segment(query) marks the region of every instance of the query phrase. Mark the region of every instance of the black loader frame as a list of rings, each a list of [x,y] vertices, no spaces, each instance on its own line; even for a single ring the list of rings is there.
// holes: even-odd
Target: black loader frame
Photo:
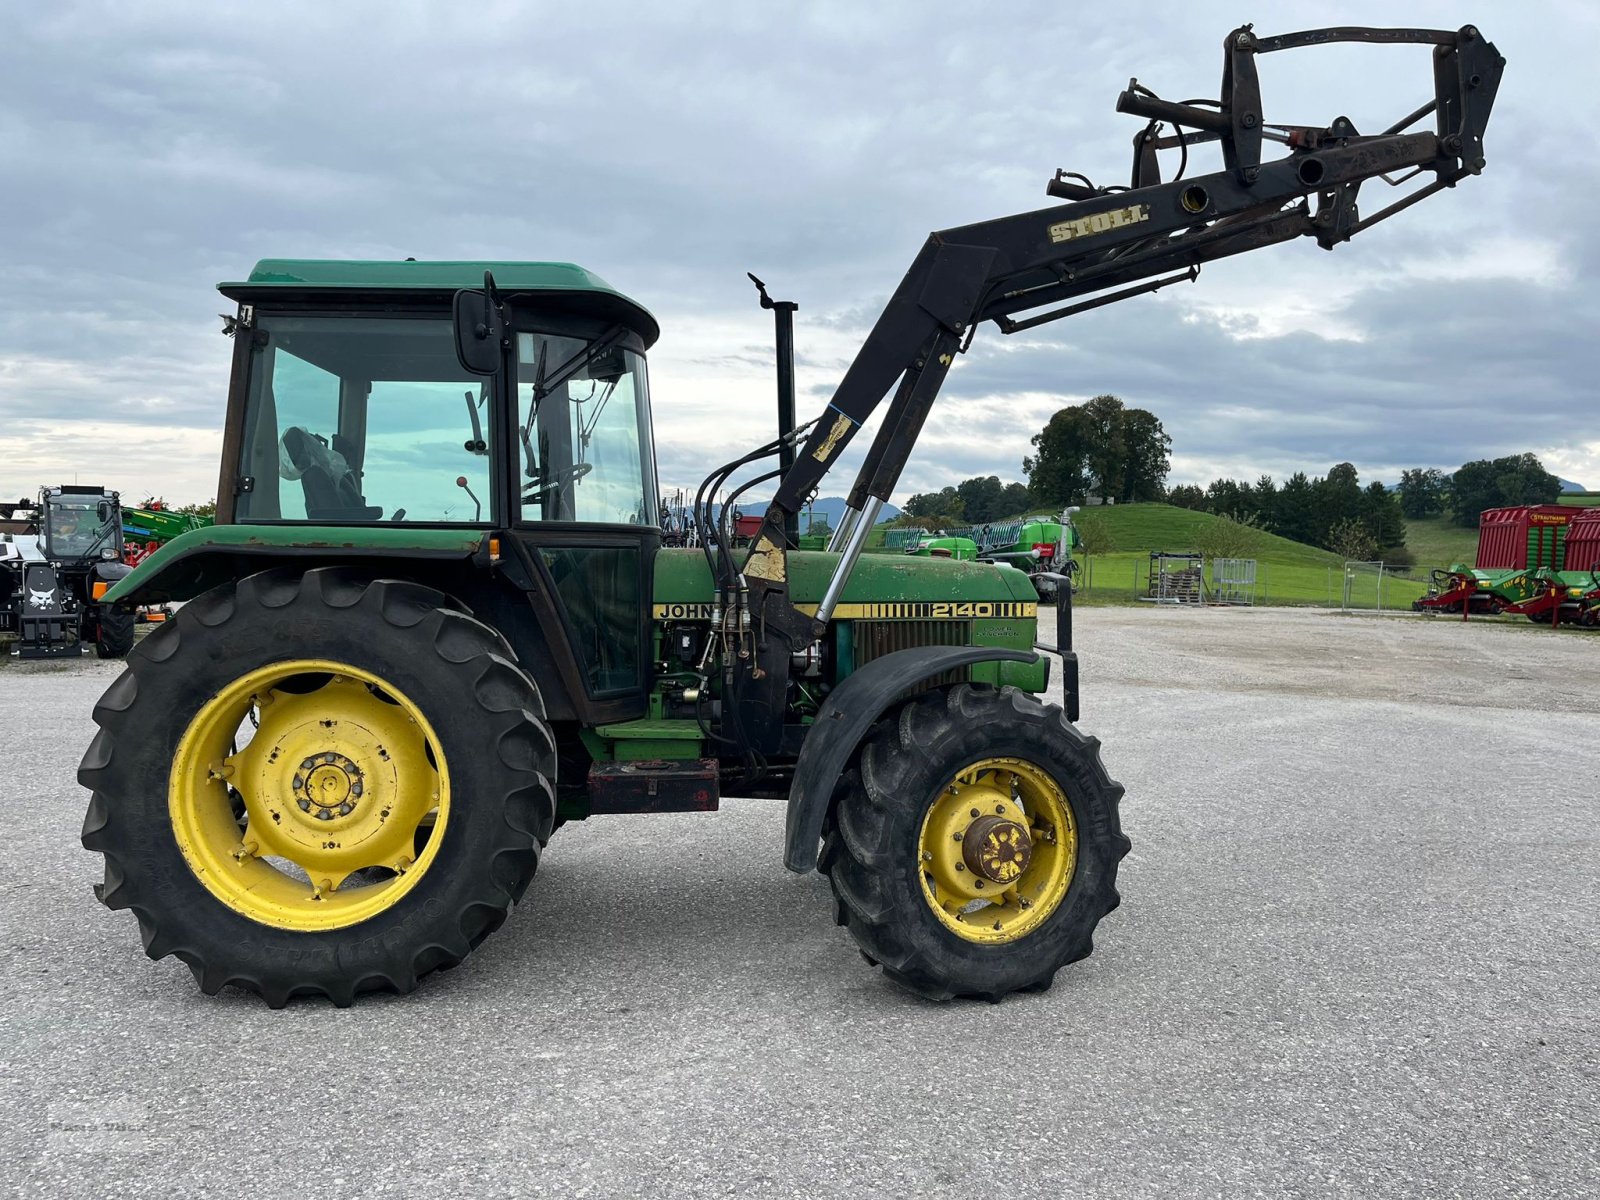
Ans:
[[[716,557],[717,610],[727,631],[759,629],[754,653],[732,659],[736,719],[720,732],[760,754],[777,748],[791,657],[820,637],[882,506],[892,492],[954,358],[968,348],[978,325],[989,320],[1007,335],[1196,278],[1205,263],[1307,236],[1328,250],[1484,166],[1483,137],[1505,61],[1477,30],[1330,28],[1262,38],[1248,24],[1227,35],[1219,101],[1168,102],[1132,79],[1115,107],[1149,121],[1135,140],[1130,186],[1096,186],[1081,175],[1058,171],[1045,190],[1069,203],[933,233],[905,274],[789,469],[783,471],[757,537],[740,566],[728,553]],[[1362,134],[1343,116],[1324,127],[1271,125],[1264,121],[1256,63],[1258,54],[1339,42],[1433,45],[1434,98],[1377,134]],[[895,392],[848,497],[846,514],[833,541],[842,559],[814,616],[790,602],[786,561],[795,516],[891,388]],[[711,476],[696,513],[708,544],[717,536],[709,498],[734,469],[782,451],[798,438],[791,433]],[[1396,186],[1418,176],[1432,176],[1426,184],[1364,218],[1356,203],[1363,183],[1377,178]],[[1225,168],[1185,179],[1189,146],[1219,141]],[[1184,159],[1176,178],[1163,182],[1157,151],[1177,148]],[[1262,160],[1268,140],[1288,150],[1282,157]],[[1411,129],[1431,114],[1433,130]]]

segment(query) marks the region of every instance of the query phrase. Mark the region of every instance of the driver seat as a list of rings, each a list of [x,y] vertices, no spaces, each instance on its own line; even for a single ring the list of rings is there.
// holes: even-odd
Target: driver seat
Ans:
[[[302,485],[307,519],[336,521],[377,521],[382,515],[381,507],[366,504],[355,475],[342,454],[330,447],[326,441],[297,425],[286,430],[281,439],[284,455],[296,474],[283,473],[290,478],[298,477]]]

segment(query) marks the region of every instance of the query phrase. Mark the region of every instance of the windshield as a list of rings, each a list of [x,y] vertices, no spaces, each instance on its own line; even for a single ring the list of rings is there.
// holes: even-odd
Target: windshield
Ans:
[[[656,525],[655,480],[644,356],[621,346],[619,329],[592,340],[525,332],[518,336],[517,420],[522,470],[520,481],[522,519],[532,521],[575,521],[638,525]]]
[[[234,515],[241,522],[293,520],[339,524],[388,522],[486,523],[490,522],[489,457],[494,449],[486,386],[458,365],[450,320],[430,318],[301,317],[261,313],[257,321],[239,473],[242,481]]]
[[[49,555],[59,558],[71,558],[100,553],[108,548],[116,555],[117,549],[113,530],[106,528],[111,522],[102,520],[100,514],[101,496],[82,498],[50,497],[46,507],[46,536]]]

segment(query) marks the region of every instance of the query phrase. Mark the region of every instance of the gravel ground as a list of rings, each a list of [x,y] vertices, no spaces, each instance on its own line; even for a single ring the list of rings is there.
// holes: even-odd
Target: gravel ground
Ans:
[[[1103,924],[1094,956],[1062,973],[1050,994],[937,1006],[902,994],[865,966],[830,914],[825,882],[780,869],[781,806],[731,799],[720,814],[596,820],[558,834],[525,906],[474,958],[407,998],[371,997],[350,1011],[304,1002],[274,1014],[249,995],[200,996],[182,964],[144,960],[131,914],[105,912],[89,894],[99,863],[76,843],[85,798],[72,779],[95,698],[116,670],[95,662],[0,668],[0,714],[13,833],[0,843],[0,939],[9,969],[0,996],[0,1100],[11,1135],[0,1178],[21,1195],[533,1195],[1600,1196],[1600,851],[1594,780],[1600,777],[1600,637],[1522,627],[1297,611],[1080,611],[1086,727],[1104,738],[1108,766],[1127,786],[1122,908]]]

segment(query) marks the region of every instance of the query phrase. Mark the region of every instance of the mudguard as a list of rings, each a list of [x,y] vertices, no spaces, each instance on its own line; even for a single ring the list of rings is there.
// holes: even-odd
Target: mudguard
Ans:
[[[926,646],[897,651],[868,662],[834,688],[821,708],[802,746],[791,785],[786,818],[784,865],[791,871],[805,874],[817,868],[823,826],[836,783],[864,735],[894,699],[913,686],[933,676],[978,662],[999,661],[1037,662],[1038,656],[1031,652],[984,646]]]

